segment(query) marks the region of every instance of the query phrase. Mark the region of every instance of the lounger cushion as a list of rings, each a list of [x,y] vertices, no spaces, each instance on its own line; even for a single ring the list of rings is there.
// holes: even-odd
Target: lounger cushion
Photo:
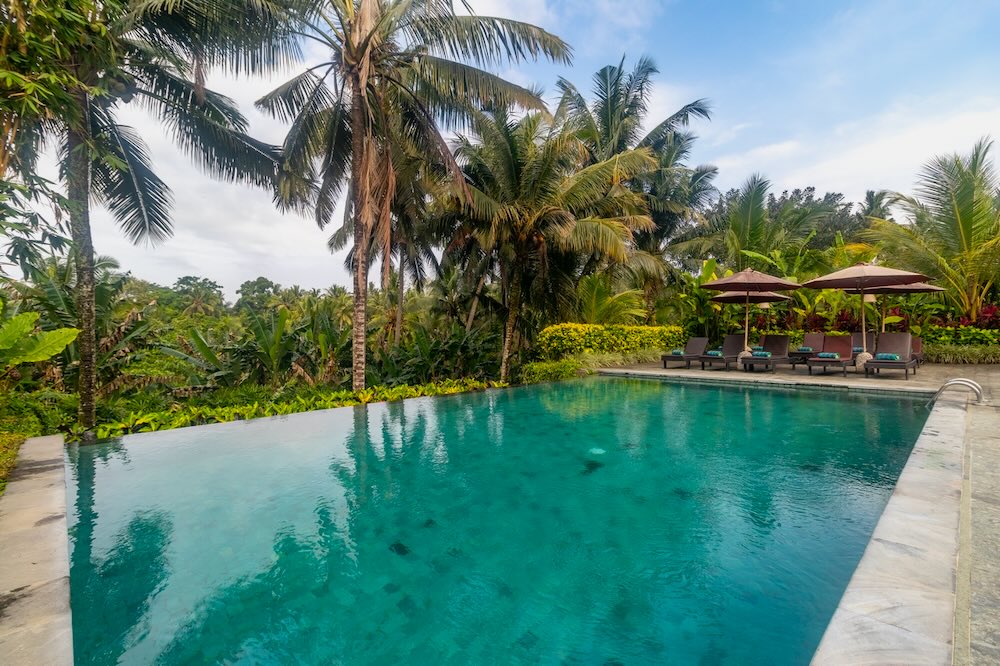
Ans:
[[[855,353],[859,353],[864,351],[864,348],[861,346],[856,346],[852,347],[852,352]]]
[[[763,351],[764,349],[765,348],[761,345],[756,345],[751,347],[752,351]]]
[[[836,360],[841,358],[838,352],[821,352],[817,354],[817,358],[826,359],[832,359]]]
[[[753,357],[765,358],[769,358],[772,356],[772,352],[760,350],[756,350],[751,353]]]
[[[875,359],[881,361],[900,361],[900,355],[893,353],[877,353]]]
[[[801,346],[797,348],[799,352],[810,352],[814,351],[812,346]]]
[[[676,356],[683,356],[685,352],[684,351],[683,349],[674,349],[671,351],[671,355]]]
[[[722,351],[720,350],[709,350],[706,354],[707,356],[716,357],[722,357]]]

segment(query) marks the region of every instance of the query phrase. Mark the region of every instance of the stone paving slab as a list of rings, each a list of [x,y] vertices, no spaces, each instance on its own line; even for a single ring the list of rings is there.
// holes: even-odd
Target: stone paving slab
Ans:
[[[971,554],[968,570],[969,582],[969,656],[972,664],[1000,664],[1000,461],[1000,407],[978,407],[971,411],[968,435],[973,444],[970,457],[971,498],[970,503],[971,528],[969,549]]]
[[[62,436],[27,439],[20,449],[17,465],[10,477],[5,493],[0,499],[0,637],[0,664],[6,666],[71,665],[73,661],[70,598],[64,449]]]

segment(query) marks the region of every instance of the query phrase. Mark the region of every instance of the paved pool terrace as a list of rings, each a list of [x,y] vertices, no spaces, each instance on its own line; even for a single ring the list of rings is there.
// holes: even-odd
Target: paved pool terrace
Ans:
[[[664,370],[658,363],[602,370],[602,374],[640,377],[653,380],[715,382],[894,393],[932,394],[947,378],[968,377],[984,386],[985,405],[973,405],[960,388],[945,394],[935,406],[905,466],[893,494],[814,657],[813,664],[959,664],[1000,662],[1000,529],[1000,404],[1000,367],[926,365],[906,382],[898,372],[866,379],[861,375],[809,375],[804,371],[781,370],[777,374],[714,370]],[[72,664],[72,630],[69,600],[69,577],[64,447],[60,437],[41,437],[25,442],[0,507],[0,664]]]

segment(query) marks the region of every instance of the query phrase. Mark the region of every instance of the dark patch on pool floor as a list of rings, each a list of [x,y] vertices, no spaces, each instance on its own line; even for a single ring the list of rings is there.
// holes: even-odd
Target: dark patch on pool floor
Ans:
[[[435,520],[431,518],[429,518],[421,525],[425,528],[428,528],[436,526],[437,524]]]
[[[685,500],[692,498],[695,494],[693,492],[679,487],[675,487],[672,491],[673,495],[680,499]]]
[[[393,552],[401,556],[404,556],[410,553],[410,549],[406,545],[399,541],[396,541],[388,547]]]
[[[393,594],[401,589],[399,585],[395,583],[389,582],[383,586],[383,590],[389,594]]]
[[[524,633],[517,641],[517,643],[521,648],[530,649],[536,645],[539,639],[539,637],[533,632],[529,630]]]
[[[585,475],[591,474],[598,469],[604,466],[604,463],[594,460],[586,460],[584,464],[585,470],[581,473]]]

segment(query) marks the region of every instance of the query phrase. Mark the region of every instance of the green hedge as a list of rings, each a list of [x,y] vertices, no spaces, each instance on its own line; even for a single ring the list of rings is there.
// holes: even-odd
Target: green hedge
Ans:
[[[19,447],[26,438],[24,434],[12,432],[0,432],[0,496],[5,490],[7,478],[15,463]]]
[[[526,384],[577,378],[583,369],[581,362],[575,358],[567,358],[562,360],[529,362],[522,366],[519,373],[520,382]]]
[[[1000,345],[991,344],[987,345],[974,345],[964,344],[960,345],[931,343],[924,346],[924,356],[926,361],[937,363],[962,364],[1000,364]]]
[[[920,328],[914,327],[913,333],[920,336],[926,344],[955,345],[1000,345],[1000,330],[990,329],[983,329],[971,326],[946,327],[934,325],[930,325]]]
[[[556,360],[582,353],[628,353],[651,349],[667,350],[684,345],[687,336],[680,326],[647,326],[603,325],[565,323],[547,327],[539,334],[536,345],[542,360]]]
[[[460,380],[449,380],[417,386],[404,385],[392,387],[376,386],[359,391],[339,390],[319,395],[301,396],[289,401],[271,401],[227,406],[183,405],[173,410],[130,414],[124,419],[117,422],[100,424],[96,432],[100,439],[111,438],[133,433],[163,430],[196,425],[226,422],[377,402],[393,401],[416,397],[446,395],[506,386],[502,383],[464,379]]]

